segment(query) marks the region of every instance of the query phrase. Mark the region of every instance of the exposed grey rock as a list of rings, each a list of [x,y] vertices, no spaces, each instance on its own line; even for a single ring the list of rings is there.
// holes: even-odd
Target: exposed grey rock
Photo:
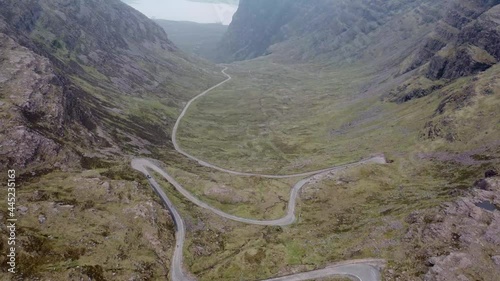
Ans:
[[[164,120],[144,120],[140,114],[114,114],[105,108],[119,108],[127,113],[129,105],[118,97],[125,95],[158,100],[161,95],[173,108],[191,95],[220,80],[215,67],[181,52],[169,41],[164,30],[142,14],[118,0],[102,1],[87,1],[77,0],[68,2],[55,0],[41,1],[22,0],[18,1],[3,1],[0,13],[0,95],[3,104],[0,122],[0,169],[7,167],[29,170],[31,166],[46,170],[56,168],[67,169],[80,166],[81,154],[112,158],[122,154],[125,147],[144,151],[147,144],[164,144],[168,136],[164,127],[173,122],[171,117]],[[123,142],[123,138],[140,140],[132,143]],[[125,132],[135,138],[124,137]]]
[[[443,78],[448,79],[454,79],[478,73],[486,70],[498,62],[496,59],[490,57],[488,53],[475,55],[475,52],[484,52],[480,50],[468,47],[460,47],[455,53],[449,57],[442,57],[438,55],[433,57],[430,62],[429,69],[427,76],[432,79],[439,79]],[[485,56],[485,60],[478,60],[477,56]]]
[[[433,281],[462,280],[476,280],[479,275],[472,276],[469,272],[477,272],[483,280],[490,280],[499,273],[500,268],[495,266],[496,258],[484,258],[490,254],[497,254],[500,244],[500,211],[496,210],[490,211],[477,206],[476,203],[485,201],[496,202],[500,199],[499,177],[485,179],[490,186],[490,190],[477,189],[473,190],[463,197],[453,202],[445,203],[439,208],[429,211],[426,215],[412,214],[405,220],[411,224],[405,236],[407,243],[418,241],[425,246],[424,254],[428,271],[425,275],[424,280]]]
[[[485,240],[499,247],[500,247],[500,216],[497,211],[494,212],[498,214],[496,215],[484,234],[484,236]]]
[[[493,191],[498,191],[500,188],[500,182],[499,177],[489,177],[487,178],[478,180],[474,183],[474,187],[482,190]]]
[[[500,8],[497,1],[465,0],[451,0],[449,1],[438,1],[443,5],[436,16],[439,20],[422,40],[414,43],[416,47],[408,57],[401,63],[399,75],[408,75],[404,82],[397,85],[388,93],[389,100],[400,103],[432,94],[443,87],[445,83],[458,78],[477,74],[488,69],[500,61],[500,23],[499,16]],[[474,90],[465,90],[463,95],[451,96],[451,98],[466,101],[469,96],[474,94]],[[454,139],[452,135],[441,136],[447,140]],[[442,105],[440,105],[438,112],[442,113]],[[436,1],[432,6],[438,5]],[[459,106],[464,105],[460,101]]]
[[[19,214],[24,215],[28,212],[28,207],[24,206],[18,206],[17,211],[18,209]]]
[[[433,266],[425,276],[425,280],[445,281],[446,280],[468,280],[464,275],[461,279],[455,274],[460,270],[468,267],[473,264],[471,258],[467,254],[463,253],[451,253],[450,255],[433,258]]]
[[[103,184],[101,185],[104,189],[109,190],[110,186],[110,183],[108,182],[103,182],[105,183],[101,183]]]
[[[0,75],[8,78],[9,98],[12,105],[7,110],[12,118],[0,128],[0,156],[0,167],[25,168],[30,164],[40,164],[50,160],[61,159],[67,159],[58,165],[62,166],[75,159],[70,152],[64,149],[47,135],[42,134],[43,128],[50,130],[51,134],[58,135],[64,135],[64,124],[68,117],[70,108],[65,108],[62,88],[53,82],[58,80],[51,64],[48,60],[36,54],[21,46],[11,38],[0,32],[0,49],[6,50],[0,54]]]
[[[496,264],[494,265],[500,266],[500,255],[496,255],[498,256],[492,256],[492,261]]]
[[[394,55],[394,43],[398,43],[418,34],[426,27],[425,22],[435,22],[438,3],[434,5],[424,5],[428,0],[411,1],[407,0],[374,2],[375,1],[354,1],[346,2],[338,0],[277,0],[273,1],[263,0],[241,0],[238,9],[219,46],[218,60],[224,62],[243,60],[271,54],[296,61],[316,59],[323,59],[327,61],[361,58],[366,54],[369,59],[373,59],[373,54],[384,53],[388,51],[386,46],[392,49],[391,55]],[[409,17],[415,17],[419,24],[415,26],[415,20],[409,25],[401,15],[406,13],[410,13]],[[421,10],[413,11],[417,6]],[[397,24],[398,28],[393,27]]]
[[[500,6],[494,6],[496,1],[467,0],[468,5],[455,4],[446,17],[448,24],[460,31],[446,46],[455,52],[448,52],[448,56],[437,55],[432,58],[427,76],[433,79],[441,79],[439,78],[453,79],[477,73],[485,70],[497,63],[500,59],[500,23],[498,20],[498,15],[500,11]]]
[[[41,213],[38,217],[38,220],[40,224],[44,224],[46,220],[46,216],[42,214]]]

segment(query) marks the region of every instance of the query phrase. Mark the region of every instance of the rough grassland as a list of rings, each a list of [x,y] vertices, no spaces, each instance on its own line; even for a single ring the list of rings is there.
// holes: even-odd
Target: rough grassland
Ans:
[[[167,266],[170,262],[174,240],[173,235],[173,223],[167,211],[156,201],[147,184],[130,181],[130,170],[123,166],[119,172],[115,167],[112,172],[105,169],[80,172],[54,172],[31,179],[18,178],[17,201],[17,266],[18,274],[12,275],[5,273],[1,280],[69,280],[127,280],[132,277],[137,280],[158,280],[165,279],[169,271]],[[0,249],[8,248],[3,234]],[[5,189],[1,189],[0,196],[7,198]],[[7,214],[1,210],[0,217],[4,218]],[[2,262],[2,267],[7,267],[6,262]],[[124,175],[127,181],[119,178]],[[115,178],[111,181],[107,176]]]
[[[362,85],[368,81],[370,73],[365,69],[356,67],[309,72],[308,66],[287,66],[272,64],[262,60],[257,60],[229,66],[228,72],[233,76],[233,80],[194,103],[181,124],[178,136],[182,147],[196,156],[223,166],[239,170],[286,174],[298,171],[306,171],[338,164],[357,161],[374,153],[407,153],[417,140],[418,132],[437,105],[437,99],[429,99],[423,102],[400,105],[380,101],[379,96],[360,93]]]
[[[499,138],[498,93],[498,69],[494,68],[474,78],[460,79],[432,95],[400,105],[382,101],[383,91],[371,91],[369,87],[361,87],[368,79],[369,71],[359,72],[356,68],[316,70],[316,76],[303,71],[312,66],[285,66],[257,60],[230,65],[233,81],[196,102],[180,126],[179,136],[181,147],[205,160],[238,170],[286,173],[315,169],[357,160],[370,154],[384,152],[391,162],[386,165],[368,165],[335,173],[304,188],[298,201],[297,222],[289,227],[265,227],[242,224],[224,220],[191,204],[177,194],[167,182],[162,183],[187,222],[188,230],[185,258],[188,270],[203,280],[257,280],[322,267],[333,262],[351,259],[374,257],[388,259],[390,267],[404,273],[405,278],[419,278],[425,260],[416,260],[403,245],[408,224],[405,219],[416,210],[425,210],[457,197],[488,169],[493,167],[500,155],[497,142]],[[277,218],[283,213],[290,187],[296,180],[275,181],[227,176],[165,152],[161,157],[171,156],[166,168],[189,190],[205,201],[229,213],[251,218]]]
[[[256,280],[321,267],[333,262],[351,259],[374,257],[381,257],[407,265],[404,249],[399,247],[406,225],[404,218],[414,210],[428,208],[450,199],[453,193],[470,183],[467,179],[453,178],[457,167],[449,165],[435,166],[428,162],[398,161],[386,166],[370,165],[336,173],[323,180],[305,187],[298,201],[297,215],[298,220],[295,224],[285,227],[266,227],[242,224],[222,219],[213,214],[195,206],[178,195],[166,181],[161,182],[185,219],[188,233],[185,251],[185,260],[188,270],[203,280]],[[263,208],[247,213],[234,208],[232,203],[222,201],[212,204],[230,213],[259,218],[277,215]],[[264,205],[274,200],[274,189],[269,189],[269,199],[258,203]],[[479,176],[472,170],[463,170],[459,173]],[[185,185],[195,193],[199,186]],[[251,191],[253,186],[243,186],[244,190]],[[284,193],[289,192],[289,187],[285,187]],[[231,192],[237,193],[239,188]]]

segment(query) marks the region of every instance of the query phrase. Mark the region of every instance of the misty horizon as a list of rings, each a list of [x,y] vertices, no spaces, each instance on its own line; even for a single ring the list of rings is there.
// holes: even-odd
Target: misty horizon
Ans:
[[[183,0],[124,0],[125,3],[149,17],[153,19],[162,19],[176,21],[188,21],[200,23],[220,23],[224,25],[229,25],[233,16],[237,9],[237,5],[231,4],[227,1],[211,1],[203,2]]]

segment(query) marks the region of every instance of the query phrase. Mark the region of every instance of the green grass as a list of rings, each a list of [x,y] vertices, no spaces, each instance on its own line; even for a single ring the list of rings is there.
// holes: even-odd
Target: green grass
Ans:
[[[196,207],[182,198],[164,181],[163,184],[189,224],[185,252],[186,266],[202,280],[254,280],[319,268],[337,261],[371,257],[388,259],[390,267],[405,271],[407,276],[419,277],[424,261],[415,261],[403,239],[407,229],[406,216],[417,210],[427,210],[455,198],[462,191],[470,187],[493,164],[486,162],[461,163],[453,159],[469,154],[480,160],[497,159],[500,155],[498,144],[498,101],[497,68],[487,71],[475,79],[460,79],[425,97],[402,104],[383,102],[384,91],[362,91],[361,85],[369,80],[370,71],[357,68],[314,70],[314,66],[280,65],[258,60],[230,65],[233,81],[197,101],[188,112],[180,127],[179,136],[181,146],[191,153],[207,161],[238,170],[284,173],[310,170],[353,161],[383,151],[392,163],[385,165],[368,165],[345,170],[304,188],[298,201],[296,223],[285,227],[264,227],[242,224],[220,219],[216,215]],[[198,166],[173,154],[163,153],[161,159],[171,159],[165,168],[189,190],[203,200],[229,213],[251,218],[274,218],[282,214],[283,202],[268,210],[264,208],[277,202],[278,197],[288,193],[295,180],[273,181],[233,177]],[[428,138],[429,119],[440,125],[440,136]],[[438,160],[422,157],[422,153],[433,156],[438,151],[452,158]],[[215,196],[208,191],[222,186],[225,194]],[[448,98],[444,113],[436,113],[436,109]],[[454,142],[445,140],[448,133],[456,136]],[[313,69],[317,75],[307,75],[307,68]],[[467,89],[472,83],[474,90],[471,95]],[[459,98],[467,94],[465,104]]]
[[[171,167],[166,167],[167,171],[180,183],[188,190],[203,201],[227,213],[247,218],[264,219],[276,219],[285,215],[286,208],[290,190],[294,183],[300,180],[300,178],[279,180],[269,179],[264,179],[256,177],[242,177],[234,176],[219,172],[209,171],[205,171],[187,172],[177,168]]]
[[[435,163],[427,161],[407,159],[399,160],[389,165],[368,165],[339,172],[317,183],[305,186],[298,201],[297,213],[298,221],[290,226],[282,227],[266,227],[242,224],[222,219],[212,213],[195,206],[183,198],[164,180],[159,180],[186,221],[188,237],[184,254],[187,268],[202,280],[256,280],[289,273],[320,268],[333,262],[351,259],[376,257],[391,260],[402,260],[406,254],[400,239],[405,233],[405,219],[411,212],[433,207],[452,198],[452,190],[471,183],[478,175],[474,166],[463,170],[454,163]],[[231,211],[231,203],[207,201],[216,204],[227,211]],[[252,191],[252,186],[236,185],[232,189],[235,193],[242,189]],[[185,184],[185,188],[197,190],[201,187]],[[182,174],[175,176],[180,182],[185,180]],[[271,188],[267,197],[273,200],[273,192]],[[224,180],[218,179],[216,184],[225,184]],[[289,187],[283,187],[283,192],[289,192]]]
[[[194,103],[180,126],[179,137],[181,146],[196,156],[224,167],[240,170],[282,174],[307,171],[359,160],[374,153],[384,152],[395,163],[358,167],[336,173],[329,178],[305,187],[298,201],[296,224],[284,227],[266,227],[243,224],[225,220],[186,201],[165,182],[160,181],[186,221],[188,237],[184,252],[187,269],[202,280],[255,280],[323,267],[333,262],[368,257],[385,258],[410,275],[420,275],[415,262],[403,246],[406,227],[405,218],[414,210],[424,210],[454,199],[458,191],[468,188],[491,165],[487,163],[464,165],[451,161],[424,160],[419,154],[441,152],[456,156],[469,151],[479,160],[497,159],[500,154],[498,147],[499,131],[498,66],[474,78],[461,79],[426,97],[399,105],[381,100],[386,93],[375,85],[364,87],[376,74],[374,70],[362,65],[323,68],[313,65],[282,65],[263,60],[254,60],[231,65],[228,71],[233,77],[232,81]],[[20,203],[38,208],[22,219],[23,234],[36,248],[24,249],[21,267],[31,274],[56,280],[68,280],[67,272],[80,267],[95,278],[103,274],[111,279],[117,262],[122,276],[154,272],[150,279],[163,279],[170,260],[173,242],[173,226],[162,208],[151,201],[152,193],[143,180],[125,167],[109,167],[90,158],[86,164],[93,170],[81,173],[51,173],[24,187],[19,195]],[[170,128],[182,102],[195,94],[193,90],[183,96],[178,93],[187,86],[180,83],[160,87],[171,95],[147,92],[137,96],[123,95],[114,87],[109,93],[104,86],[91,83],[94,79],[105,83],[105,77],[94,68],[86,68],[88,79],[72,77],[73,81],[105,106],[119,111],[110,110],[100,119],[105,125],[112,124],[140,136],[153,126],[163,131],[162,138],[154,137],[161,144],[151,148],[154,156],[166,163],[166,168],[178,181],[199,198],[226,212],[248,218],[269,219],[282,217],[293,181],[235,177],[203,168],[161,145],[168,143],[166,131]],[[148,208],[151,202],[160,219],[148,221],[140,218],[140,210]],[[155,233],[162,236],[159,258],[149,238]],[[76,213],[65,210],[55,214],[53,202],[75,206]],[[438,135],[431,139],[427,137],[428,121],[433,121]],[[110,195],[100,184],[112,177],[114,188]],[[452,98],[441,115],[436,110],[445,98]],[[48,216],[47,228],[37,222],[40,212]],[[43,200],[32,202],[36,192],[41,192]],[[89,252],[80,252],[91,245]]]
[[[358,66],[341,69],[331,69],[319,72],[308,73],[307,66],[298,67],[278,65],[257,60],[231,65],[228,71],[235,78],[231,81],[194,103],[181,123],[178,135],[181,146],[189,152],[205,160],[227,167],[239,170],[286,174],[298,171],[307,171],[343,163],[353,162],[375,153],[401,153],[408,152],[417,140],[419,130],[437,105],[437,98],[401,105],[381,101],[378,95],[360,93],[361,85],[367,82],[370,72]]]
[[[173,236],[173,224],[160,204],[150,201],[153,195],[148,186],[130,180],[131,173],[128,167],[121,166],[116,163],[112,173],[117,178],[128,176],[127,180],[113,180],[101,175],[100,171],[107,172],[107,169],[89,170],[82,172],[52,172],[44,175],[18,181],[17,198],[17,227],[18,241],[17,248],[18,260],[16,276],[26,280],[40,279],[63,280],[86,278],[90,277],[94,280],[122,280],[134,275],[146,280],[164,279],[166,274],[166,260],[171,254],[172,244],[169,237]],[[6,190],[1,190],[0,195],[6,199]],[[39,223],[40,216],[45,216],[45,222]],[[155,240],[160,243],[161,247],[154,246]]]

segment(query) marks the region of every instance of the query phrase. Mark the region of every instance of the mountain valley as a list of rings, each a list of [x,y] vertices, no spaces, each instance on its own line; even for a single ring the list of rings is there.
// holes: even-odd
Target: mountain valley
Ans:
[[[487,0],[397,1],[359,0],[241,0],[229,27],[152,20],[118,0],[0,0],[0,168],[17,172],[18,274],[7,275],[7,262],[1,256],[2,280],[173,280],[179,224],[152,186],[157,182],[181,216],[186,229],[181,270],[188,280],[263,280],[317,270],[341,263],[371,261],[384,280],[494,280],[500,272],[500,66],[500,1]],[[146,177],[130,163],[138,159],[149,159],[199,200],[231,216],[255,220],[278,220],[287,214],[292,187],[302,180],[307,183],[298,191],[293,223],[285,225],[248,224],[228,219],[193,202],[158,171],[150,170]],[[2,232],[1,253],[9,247]],[[364,160],[379,157],[385,161],[368,164]],[[344,280],[345,276],[333,275],[331,280]],[[9,215],[2,208],[0,218]]]

